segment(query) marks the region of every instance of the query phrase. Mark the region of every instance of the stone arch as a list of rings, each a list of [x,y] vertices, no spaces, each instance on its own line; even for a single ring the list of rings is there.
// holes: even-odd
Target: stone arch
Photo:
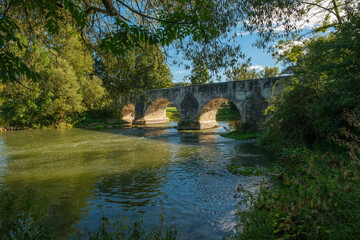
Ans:
[[[121,111],[121,117],[122,121],[129,123],[133,123],[132,122],[135,118],[135,106],[132,104],[128,104],[124,106]]]
[[[218,123],[216,119],[216,116],[220,107],[226,102],[229,101],[233,102],[232,101],[226,98],[213,98],[205,104],[201,110],[200,116],[199,119],[199,123],[201,127],[201,129],[206,128],[210,128],[217,127]],[[240,114],[241,110],[237,105],[237,109]]]
[[[153,101],[147,106],[143,119],[146,124],[158,124],[167,123],[170,121],[169,120],[166,116],[166,109],[168,105],[172,103],[168,99],[164,98],[160,98]]]

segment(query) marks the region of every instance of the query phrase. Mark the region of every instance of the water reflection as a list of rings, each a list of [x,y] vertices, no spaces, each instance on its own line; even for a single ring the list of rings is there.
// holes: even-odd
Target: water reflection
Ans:
[[[56,227],[59,238],[68,237],[74,227],[86,227],[92,230],[96,229],[102,214],[114,219],[119,215],[131,217],[139,213],[143,214],[145,224],[151,228],[161,212],[170,223],[174,221],[183,239],[218,239],[231,230],[234,222],[234,212],[236,201],[233,197],[238,183],[250,187],[261,179],[257,178],[234,176],[227,171],[227,166],[231,164],[250,166],[268,166],[270,158],[252,143],[245,141],[239,141],[220,137],[217,129],[195,132],[179,132],[174,128],[130,128],[95,131],[81,129],[61,130],[28,131],[0,134],[0,187],[20,192],[27,186],[36,188],[41,195],[48,197],[52,218],[49,222]]]

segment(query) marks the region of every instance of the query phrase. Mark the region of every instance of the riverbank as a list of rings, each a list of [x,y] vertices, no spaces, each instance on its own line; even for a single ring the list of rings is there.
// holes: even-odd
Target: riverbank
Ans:
[[[263,188],[257,196],[248,195],[248,200],[252,202],[249,211],[242,211],[238,212],[241,228],[236,236],[235,234],[232,239],[344,239],[356,239],[360,237],[360,179],[359,162],[344,156],[328,152],[323,153],[304,149],[286,150],[280,159],[278,170],[279,174],[272,179],[273,186],[269,188]]]
[[[249,139],[254,139],[260,136],[260,134],[256,133],[241,133],[237,131],[233,131],[231,132],[220,134],[220,136],[229,138],[242,140]]]
[[[122,128],[123,126],[123,122],[116,119],[108,118],[110,119],[100,119],[96,120],[86,123],[81,123],[74,125],[74,127],[81,128],[94,129],[113,128]]]

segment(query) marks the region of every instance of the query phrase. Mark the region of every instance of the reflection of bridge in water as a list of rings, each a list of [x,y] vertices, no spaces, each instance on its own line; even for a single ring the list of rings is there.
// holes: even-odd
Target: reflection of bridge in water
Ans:
[[[169,119],[166,116],[166,108],[169,104],[173,104],[177,109],[180,114],[180,120],[178,124],[178,129],[185,130],[212,128],[218,126],[216,119],[216,115],[219,108],[227,99],[236,105],[241,115],[242,122],[251,121],[258,124],[265,120],[264,111],[268,104],[268,100],[277,93],[281,85],[276,83],[281,79],[286,79],[289,77],[276,77],[274,78],[267,78],[209,84],[191,86],[175,88],[150,90],[134,95],[119,98],[119,103],[122,119],[127,122],[137,125],[143,125],[168,123]]]

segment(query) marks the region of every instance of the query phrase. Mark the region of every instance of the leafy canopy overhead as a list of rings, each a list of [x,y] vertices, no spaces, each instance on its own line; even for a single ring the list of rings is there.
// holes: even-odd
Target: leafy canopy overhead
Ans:
[[[240,50],[239,42],[230,42],[235,27],[240,26],[241,31],[246,31],[259,34],[258,46],[264,46],[268,42],[282,36],[294,34],[304,26],[298,23],[307,20],[307,16],[318,16],[319,12],[323,15],[318,21],[317,31],[340,25],[347,21],[346,13],[355,7],[356,1],[350,0],[339,1],[335,0],[328,1],[312,0],[307,1],[291,0],[280,0],[276,1],[264,0],[161,0],[158,1],[142,0],[39,0],[29,1],[3,0],[0,4],[0,80],[4,82],[9,81],[16,81],[20,76],[24,75],[34,80],[38,77],[34,72],[30,63],[26,61],[26,54],[23,58],[10,50],[15,47],[22,51],[29,50],[35,38],[40,39],[50,50],[53,45],[52,41],[59,32],[59,26],[65,22],[74,26],[81,35],[84,42],[90,47],[97,51],[110,52],[117,55],[125,55],[127,50],[139,47],[144,43],[158,45],[163,49],[170,45],[176,48],[176,54],[182,54],[186,60],[201,59],[211,72],[215,72],[222,68],[226,69],[235,65],[238,60],[245,56]],[[44,31],[36,34],[33,29],[39,24],[44,25]],[[20,31],[19,24],[27,24],[27,32]],[[20,41],[19,35],[25,35],[26,41]]]

